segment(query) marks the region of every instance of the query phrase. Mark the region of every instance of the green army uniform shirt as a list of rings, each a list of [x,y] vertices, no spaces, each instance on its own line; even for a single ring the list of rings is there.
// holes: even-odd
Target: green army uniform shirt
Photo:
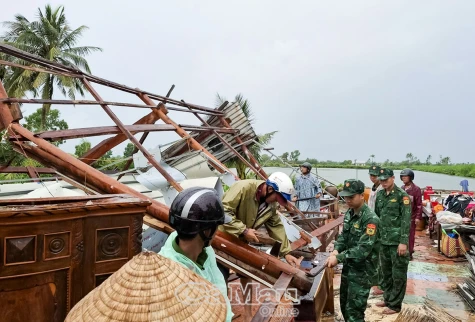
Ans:
[[[291,250],[290,243],[287,237],[284,226],[277,212],[277,203],[269,204],[266,209],[262,211],[258,217],[259,203],[256,196],[256,192],[261,184],[265,183],[265,181],[248,179],[250,180],[242,180],[235,182],[224,195],[222,199],[223,206],[226,213],[234,219],[230,222],[221,226],[217,229],[239,237],[244,231],[247,228],[257,229],[264,225],[268,232],[270,237],[281,242],[280,256],[286,256]]]
[[[408,194],[400,188],[394,185],[393,189],[388,194],[385,189],[378,191],[376,199],[375,211],[381,221],[381,226],[380,230],[381,236],[381,245],[390,245],[409,244],[409,238],[411,219],[411,206]]]
[[[339,263],[350,266],[354,274],[366,275],[367,281],[372,283],[377,277],[377,269],[379,258],[380,230],[380,220],[376,214],[364,203],[359,212],[355,214],[353,209],[349,209],[345,214],[344,223],[342,234],[338,238],[334,248],[340,253],[336,257]]]

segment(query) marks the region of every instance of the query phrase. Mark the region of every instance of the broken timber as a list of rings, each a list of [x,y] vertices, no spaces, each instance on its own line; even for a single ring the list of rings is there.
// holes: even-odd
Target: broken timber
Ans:
[[[256,139],[254,131],[242,132],[237,128],[233,128],[233,120],[226,118],[226,112],[220,109],[212,109],[170,98],[171,89],[166,96],[159,95],[132,88],[84,73],[82,71],[37,57],[0,43],[0,52],[29,62],[30,66],[3,61],[0,63],[15,68],[23,68],[36,73],[46,73],[79,78],[97,101],[37,100],[31,99],[9,98],[0,81],[0,129],[6,129],[10,142],[16,151],[36,160],[48,168],[40,168],[36,172],[30,168],[21,169],[33,177],[41,173],[45,173],[66,176],[70,182],[83,186],[84,190],[104,194],[126,194],[150,202],[144,220],[149,226],[168,233],[174,230],[167,224],[169,207],[146,196],[91,167],[90,164],[118,145],[128,139],[135,144],[134,152],[141,151],[151,165],[157,169],[177,191],[182,191],[181,187],[143,146],[148,133],[155,131],[174,131],[187,143],[180,149],[181,153],[193,150],[205,154],[209,166],[222,173],[232,173],[223,163],[233,157],[238,157],[264,181],[268,176],[247,147]],[[319,314],[324,307],[331,312],[333,299],[330,270],[326,270],[314,278],[310,278],[301,270],[293,267],[276,258],[249,246],[233,236],[219,231],[212,244],[222,262],[235,268],[240,267],[240,274],[257,279],[264,283],[269,283],[277,290],[291,286],[296,287],[311,302],[310,307],[312,319],[319,321]],[[18,123],[22,116],[18,107],[18,103],[31,104],[100,105],[114,122],[115,126],[53,131],[33,134]],[[79,159],[72,156],[48,142],[68,139],[111,134],[115,135],[101,142]],[[102,85],[136,95],[143,101],[145,105],[104,101],[92,86],[92,83]],[[110,106],[150,108],[150,113],[140,119],[132,125],[125,125],[112,111]],[[201,126],[183,125],[175,123],[168,115],[168,110],[191,113],[201,121]],[[315,230],[311,235],[318,236],[329,232],[333,235],[341,222],[341,217],[328,224]],[[217,139],[228,152],[219,157],[208,150],[212,145],[211,137]],[[284,293],[279,291],[273,302],[266,304],[267,309],[273,310]],[[293,250],[306,245],[305,240],[299,240],[292,245]],[[304,217],[292,204],[288,203],[287,209]],[[133,135],[137,133],[144,133],[140,141]],[[21,170],[8,167],[0,172]],[[255,321],[264,321],[263,317],[255,316]],[[202,118],[199,114],[208,115],[208,119]],[[153,124],[159,120],[165,124]]]

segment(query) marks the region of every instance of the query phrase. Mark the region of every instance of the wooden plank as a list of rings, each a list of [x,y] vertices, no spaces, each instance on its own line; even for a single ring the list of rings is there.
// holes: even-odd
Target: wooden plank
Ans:
[[[0,206],[17,205],[31,205],[54,204],[67,203],[77,201],[84,201],[100,199],[117,198],[124,198],[125,201],[128,198],[137,198],[126,194],[104,194],[106,195],[82,196],[57,197],[42,198],[8,199],[4,199],[0,200]]]
[[[175,230],[170,226],[170,225],[159,220],[147,214],[146,214],[143,219],[143,223],[148,226],[152,228],[163,232],[169,234]]]
[[[344,220],[344,216],[341,216],[336,219],[321,227],[311,232],[311,235],[317,237],[322,235],[326,233],[336,227],[337,227],[342,224]],[[306,241],[301,238],[301,239],[297,240],[291,244],[292,251],[306,245],[307,243]]]
[[[257,312],[252,319],[251,322],[265,322],[269,321],[272,317],[273,313],[280,302],[281,299],[290,283],[292,279],[292,275],[286,274],[287,273],[282,273],[275,283],[273,288],[276,292],[269,292],[269,298],[271,299],[266,299],[264,303],[260,307]]]

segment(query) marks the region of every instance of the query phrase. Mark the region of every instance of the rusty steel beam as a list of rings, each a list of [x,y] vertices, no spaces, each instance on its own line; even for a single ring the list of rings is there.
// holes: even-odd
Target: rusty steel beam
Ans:
[[[255,157],[253,155],[249,150],[246,145],[244,145],[242,140],[238,135],[235,139],[235,141],[239,144],[241,144],[241,148],[246,156],[248,157],[249,161],[253,164],[253,168],[257,170],[256,174],[260,176],[263,180],[267,180],[267,174],[259,164]],[[227,128],[232,128],[225,118],[222,116],[218,117],[218,118],[223,126]]]
[[[28,66],[2,60],[0,60],[0,65],[2,65],[19,68],[26,70],[37,72],[53,74],[53,75],[57,75],[71,77],[76,77],[79,75],[68,72],[64,72],[54,71],[36,67]]]
[[[226,147],[236,155],[236,157],[246,164],[252,170],[257,173],[258,170],[254,168],[252,164],[246,160],[243,156],[228,143],[217,131],[213,130],[212,132]],[[210,126],[201,116],[194,112],[193,114],[207,127],[209,128]],[[191,109],[184,100],[180,100],[188,107],[191,111]],[[264,177],[263,180],[265,180]]]
[[[66,175],[71,176],[77,181],[101,193],[122,194],[128,194],[143,199],[149,200],[151,204],[147,209],[147,213],[161,221],[168,223],[168,218],[169,208],[155,200],[146,196],[87,165],[55,146],[40,138],[36,137],[30,132],[17,123],[12,123],[11,130],[24,137],[36,145],[31,145],[23,144],[22,148],[27,154],[35,159],[40,161]],[[218,232],[213,242],[212,246],[240,261],[277,279],[283,271],[294,276],[292,285],[304,291],[308,292],[311,287],[312,281],[306,277],[304,272],[289,265],[276,258],[266,254],[245,244],[237,238],[228,234],[222,232]],[[18,142],[15,144],[22,144]]]
[[[7,128],[13,121],[13,117],[10,111],[9,107],[7,103],[0,103],[0,131],[1,131]],[[0,98],[4,97],[8,97],[5,89],[2,82],[0,80]]]
[[[27,166],[27,171],[30,178],[34,179],[38,179],[39,177],[37,173],[35,171],[33,167],[29,166]],[[34,180],[34,182],[38,182],[38,180]]]
[[[68,105],[82,105],[87,106],[104,104],[110,106],[130,107],[137,108],[145,108],[149,110],[150,106],[142,104],[127,103],[106,101],[75,100],[64,100],[42,99],[28,99],[10,98],[5,99],[0,99],[0,102],[5,103],[35,104]],[[197,113],[206,115],[217,116],[222,115],[218,112],[208,111],[194,111]],[[186,109],[169,106],[167,108],[171,110],[188,113],[193,113],[193,111]]]
[[[133,156],[134,154],[138,152],[138,148],[135,146],[134,145],[134,149],[131,156],[132,156],[132,158],[128,159],[126,162],[126,163],[121,171],[122,172],[123,172],[129,168],[133,161]],[[149,132],[146,132],[145,131],[139,141],[142,145],[148,136]],[[116,180],[118,181],[126,174],[124,173],[123,173],[119,175]]]
[[[201,151],[204,153],[217,164],[221,165],[216,169],[221,173],[227,172],[231,173],[233,172],[224,165],[206,149],[198,142],[193,138],[189,136],[190,135],[177,124],[168,117],[164,111],[165,107],[161,102],[158,107],[153,109],[158,113],[160,118],[164,123],[173,125],[177,134],[183,138],[187,138],[190,147],[197,151]],[[141,100],[147,105],[155,107],[154,102],[150,98],[150,97],[142,93],[138,95]]]
[[[52,141],[59,141],[63,140],[106,135],[117,134],[122,133],[121,129],[117,126],[106,126],[104,127],[99,127],[83,128],[51,131],[47,131],[36,133],[35,136]],[[167,124],[142,124],[138,125],[124,125],[124,128],[130,132],[134,133],[147,132],[174,131],[176,129],[172,126]],[[190,128],[186,126],[182,127],[186,130],[191,129],[194,131],[221,131],[225,133],[232,133],[233,130],[225,129],[218,129],[202,127],[200,128]]]
[[[127,160],[122,170],[122,172],[123,172],[129,168],[133,161],[133,158]],[[142,136],[139,141],[142,145],[143,144],[148,136],[149,132],[145,132]],[[174,83],[169,90],[166,95],[166,98],[169,98],[172,92],[175,87]],[[136,153],[138,152],[138,148],[135,145],[132,154],[132,156]],[[118,176],[117,181],[119,181],[125,173],[123,173]],[[150,108],[147,104],[146,106]],[[163,103],[166,104],[166,101]]]
[[[0,173],[28,173],[28,167],[19,167],[10,166],[6,167],[0,167]],[[42,167],[36,167],[35,166],[34,171],[39,174],[56,174],[56,173],[53,169]]]
[[[104,110],[114,122],[127,137],[143,154],[147,159],[160,173],[167,181],[171,185],[178,191],[182,191],[183,189],[170,175],[155,159],[140,143],[135,136],[128,131],[123,124],[106,104],[101,104],[101,106]],[[100,96],[91,85],[87,79],[82,79],[82,81],[85,86],[95,99],[102,102],[102,98]]]
[[[117,134],[116,136],[106,139],[102,141],[90,150],[87,153],[80,157],[80,160],[87,164],[91,164],[93,163],[106,153],[118,145],[128,139],[124,134]],[[134,123],[134,125],[145,124],[152,124],[156,122],[156,121],[160,119],[158,115],[154,109],[152,112],[143,117]]]
[[[49,131],[39,132],[34,135],[49,141],[59,141],[64,140],[81,138],[98,136],[105,135],[117,134],[122,133],[119,127],[115,126],[103,126],[105,127],[100,127],[80,128],[63,130]],[[165,131],[172,131],[175,129],[169,125],[161,124],[142,124],[138,125],[126,125],[123,127],[130,132],[137,133],[148,131],[152,132]]]
[[[46,73],[61,73],[66,76],[79,78],[82,79],[122,91],[138,95],[146,95],[152,99],[156,99],[162,102],[168,102],[175,105],[184,106],[180,101],[144,91],[136,88],[133,88],[88,74],[76,68],[66,66],[56,62],[45,59],[27,52],[26,52],[4,43],[0,43],[0,52],[28,61],[37,65],[49,69],[44,71]],[[194,104],[190,104],[191,107],[196,110],[219,113],[220,112],[213,109]],[[19,65],[18,68],[23,68],[23,65]]]

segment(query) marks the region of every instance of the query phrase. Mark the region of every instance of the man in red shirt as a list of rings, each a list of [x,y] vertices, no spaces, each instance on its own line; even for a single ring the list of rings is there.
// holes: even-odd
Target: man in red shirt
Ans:
[[[416,185],[413,182],[415,176],[413,171],[410,169],[405,169],[400,172],[400,177],[404,184],[401,188],[406,191],[409,196],[411,200],[412,211],[411,218],[411,223],[409,239],[409,249],[411,261],[413,258],[416,226],[422,218],[422,193],[420,188]]]

